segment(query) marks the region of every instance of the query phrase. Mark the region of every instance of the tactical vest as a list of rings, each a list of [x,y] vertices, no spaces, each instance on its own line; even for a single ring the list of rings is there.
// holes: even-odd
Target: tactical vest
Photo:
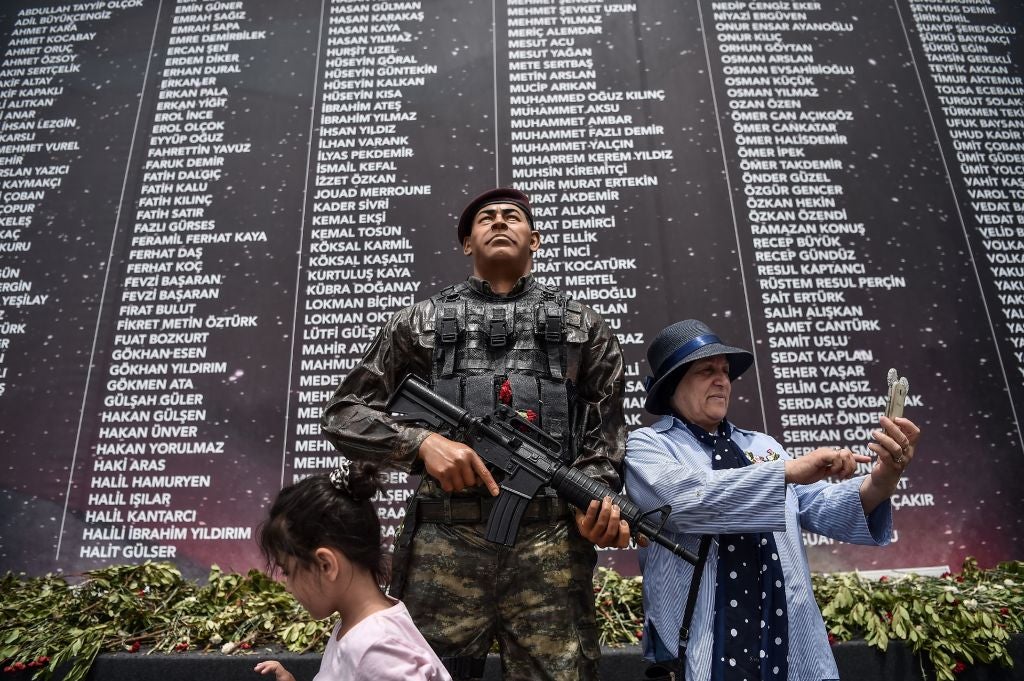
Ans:
[[[435,391],[477,416],[491,414],[500,399],[522,414],[533,412],[536,425],[562,442],[566,460],[574,458],[576,435],[574,425],[575,385],[579,368],[580,349],[587,336],[583,326],[582,304],[568,298],[555,288],[534,281],[521,292],[505,297],[487,296],[465,282],[446,288],[432,298],[435,308],[435,339],[432,364],[432,381]]]

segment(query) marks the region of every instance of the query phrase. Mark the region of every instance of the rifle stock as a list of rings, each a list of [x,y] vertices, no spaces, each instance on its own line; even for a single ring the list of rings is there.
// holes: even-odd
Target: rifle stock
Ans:
[[[385,407],[397,420],[419,422],[437,430],[447,429],[466,434],[467,442],[486,463],[506,473],[499,495],[488,519],[486,534],[488,540],[508,546],[514,545],[522,514],[529,502],[543,485],[551,486],[560,496],[582,510],[586,510],[592,500],[600,502],[606,496],[620,508],[620,517],[628,523],[632,531],[646,536],[692,564],[697,564],[697,556],[668,537],[662,528],[671,509],[668,505],[645,512],[625,496],[562,462],[560,458],[561,444],[502,404],[491,416],[474,417],[465,410],[433,392],[421,379],[411,374],[405,377]]]

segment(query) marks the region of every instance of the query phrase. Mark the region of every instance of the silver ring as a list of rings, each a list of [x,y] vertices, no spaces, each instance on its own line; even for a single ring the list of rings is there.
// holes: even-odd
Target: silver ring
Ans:
[[[894,458],[894,462],[898,465],[902,466],[905,462],[905,459],[902,454],[895,457]]]

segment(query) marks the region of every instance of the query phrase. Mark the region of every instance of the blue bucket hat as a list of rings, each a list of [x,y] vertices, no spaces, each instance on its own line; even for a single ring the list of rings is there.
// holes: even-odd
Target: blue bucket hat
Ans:
[[[729,380],[735,380],[753,364],[754,356],[748,351],[723,344],[707,325],[700,321],[689,319],[672,324],[657,334],[647,352],[648,363],[654,375],[645,378],[644,384],[648,394],[645,404],[646,411],[656,415],[672,414],[671,399],[679,380],[691,363],[697,360],[718,355],[726,355],[729,363]]]

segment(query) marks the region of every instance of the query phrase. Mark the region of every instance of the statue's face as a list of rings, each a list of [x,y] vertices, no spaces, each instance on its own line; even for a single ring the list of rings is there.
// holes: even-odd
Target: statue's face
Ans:
[[[532,228],[523,210],[515,204],[498,202],[484,206],[475,214],[470,233],[463,241],[464,253],[480,263],[489,264],[497,261],[522,262],[525,273],[533,253],[538,250],[540,243],[540,234]]]

